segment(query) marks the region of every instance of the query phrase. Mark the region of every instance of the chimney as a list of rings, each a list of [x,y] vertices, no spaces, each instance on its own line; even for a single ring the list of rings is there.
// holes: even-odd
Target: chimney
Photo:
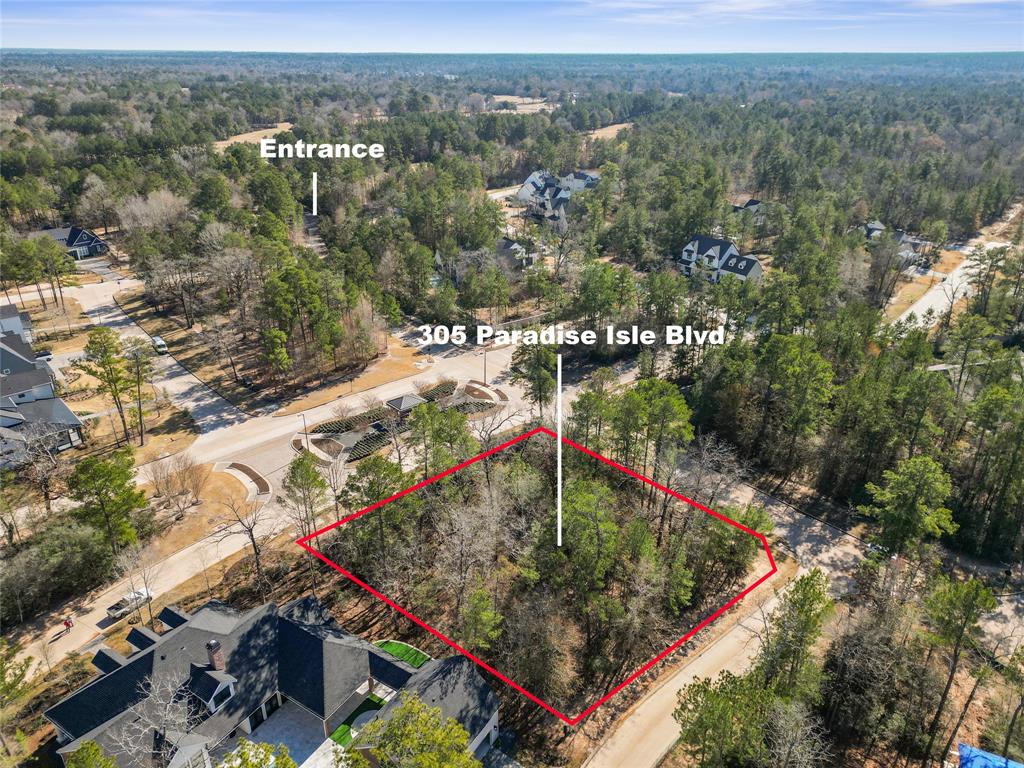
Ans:
[[[220,643],[215,639],[211,639],[206,645],[208,655],[209,663],[212,669],[218,671],[225,671],[225,661],[223,652]]]

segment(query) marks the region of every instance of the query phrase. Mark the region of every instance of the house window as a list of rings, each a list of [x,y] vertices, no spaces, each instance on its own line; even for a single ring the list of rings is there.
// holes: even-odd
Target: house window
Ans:
[[[277,694],[275,694],[268,699],[265,703],[265,707],[266,713],[268,717],[276,711],[280,707],[280,703]]]
[[[217,691],[210,702],[210,708],[211,712],[217,712],[233,695],[233,687],[229,685]]]

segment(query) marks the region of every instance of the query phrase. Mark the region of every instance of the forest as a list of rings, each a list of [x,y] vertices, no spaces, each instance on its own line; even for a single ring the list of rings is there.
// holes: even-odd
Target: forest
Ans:
[[[758,557],[761,574],[770,568],[759,539],[567,446],[564,450],[563,546],[556,545],[554,440],[541,433],[344,524],[314,542],[331,559],[571,718],[675,641],[756,578],[753,568]],[[361,462],[338,496],[345,511],[357,512],[474,455],[480,447],[464,415],[429,404],[417,407],[410,416],[404,465],[415,455],[418,468],[405,471],[398,462],[375,455]],[[670,384],[648,379],[638,385],[637,399],[649,399],[660,420],[657,432],[619,419],[608,427],[623,459],[649,451],[656,465],[689,430],[687,405]],[[758,533],[769,533],[772,524],[762,509],[724,507],[719,512]],[[526,723],[543,711],[514,694],[507,704]]]
[[[616,325],[725,327],[724,345],[635,348],[520,346],[508,380],[524,388],[537,424],[551,417],[556,351],[580,389],[565,422],[571,439],[703,502],[719,496],[721,477],[740,479],[863,537],[872,545],[851,595],[838,602],[824,573],[800,577],[763,631],[763,649],[750,673],[694,683],[679,702],[681,766],[932,765],[964,722],[978,720],[985,745],[1021,759],[1021,658],[995,650],[980,628],[1001,590],[1019,589],[1024,547],[1024,217],[1024,93],[1019,54],[682,56],[342,56],[283,54],[47,54],[7,51],[0,119],[0,236],[8,301],[30,285],[62,281],[71,267],[29,233],[71,223],[106,233],[119,263],[145,284],[124,306],[171,321],[221,366],[211,384],[250,414],[277,407],[293,392],[363,370],[383,353],[388,335],[422,323],[463,324],[538,316],[577,329]],[[377,585],[439,610],[454,636],[536,693],[578,708],[711,607],[711,595],[739,587],[754,558],[718,529],[583,461],[567,491],[567,520],[587,546],[552,550],[550,451],[532,443],[338,530],[329,552]],[[110,582],[122,550],[148,537],[151,522],[119,456],[71,466],[67,456],[39,456],[3,497],[4,567],[20,588],[3,593],[2,619],[19,624],[76,593]],[[416,412],[407,446],[360,461],[345,489],[316,491],[351,512],[478,452],[487,440],[452,413]],[[599,172],[598,186],[575,196],[563,230],[510,218],[489,192],[519,184],[537,169]],[[923,318],[886,314],[912,277],[900,257],[900,234],[921,238],[926,271],[951,251],[969,256],[966,290]],[[681,273],[677,255],[697,233],[727,238],[767,266],[759,282]],[[278,142],[383,144],[384,158],[261,160],[256,145],[214,142],[281,123]],[[522,272],[457,267],[493,250],[503,234],[543,257]],[[47,500],[68,495],[75,503],[34,529],[12,527],[25,490]],[[545,99],[546,110],[520,113],[498,107],[504,95]],[[315,243],[308,226],[311,172],[319,173],[319,216]],[[750,527],[768,532],[770,520],[757,506],[731,510]],[[522,634],[522,612],[551,616],[537,630],[573,638]],[[92,365],[124,356],[106,339],[96,338]],[[733,208],[752,196],[765,203],[763,216]],[[80,584],[61,577],[66,560],[81,564]],[[115,406],[128,436],[131,396]],[[949,570],[956,558],[978,564],[977,573]],[[321,521],[310,514],[296,518],[307,534]],[[862,227],[875,219],[886,227],[875,240]],[[325,574],[309,561],[310,584]]]

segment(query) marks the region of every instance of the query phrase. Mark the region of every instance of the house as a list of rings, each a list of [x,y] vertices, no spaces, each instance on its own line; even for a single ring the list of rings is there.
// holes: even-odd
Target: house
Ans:
[[[535,265],[538,259],[538,252],[528,252],[523,245],[507,237],[502,237],[495,243],[495,251],[499,267],[509,277],[514,277],[528,268]]]
[[[864,232],[866,238],[870,240],[875,240],[879,238],[886,229],[885,225],[878,220],[874,220],[865,224],[861,227]]]
[[[514,283],[521,280],[524,271],[539,261],[539,253],[529,252],[523,245],[508,237],[503,237],[497,240],[493,249],[463,250],[446,258],[439,249],[435,254],[435,269],[449,279],[456,286],[460,286],[467,274],[483,272],[492,267],[499,269],[510,282]]]
[[[59,452],[83,443],[82,422],[56,393],[52,371],[47,363],[37,360],[34,353],[23,337],[11,331],[0,333],[0,468],[16,467],[28,461],[29,449],[40,443],[49,451]]]
[[[67,254],[76,260],[107,253],[109,249],[108,245],[99,237],[95,233],[77,226],[41,230],[29,233],[27,237],[32,238],[43,236],[48,236],[67,249]]]
[[[759,224],[763,222],[767,209],[766,204],[759,200],[751,198],[741,205],[733,205],[732,209],[735,214],[741,215],[745,213],[751,214],[755,223]]]
[[[213,600],[192,614],[166,607],[158,617],[165,631],[133,630],[128,639],[136,650],[127,657],[102,647],[92,659],[99,674],[91,681],[43,713],[58,732],[59,753],[64,759],[86,741],[94,741],[122,767],[134,764],[124,750],[127,734],[133,735],[132,746],[159,752],[169,768],[206,768],[234,749],[241,737],[262,740],[260,727],[274,731],[274,741],[326,744],[328,736],[358,713],[361,722],[393,714],[400,690],[416,693],[467,728],[475,754],[484,755],[498,736],[498,698],[470,660],[462,657],[430,661],[417,669],[340,627],[313,596],[279,607],[272,603],[243,612]],[[304,757],[293,753],[300,764]]]
[[[759,279],[763,273],[763,268],[757,257],[749,254],[741,255],[735,245],[729,240],[703,235],[695,235],[686,245],[677,259],[685,275],[691,275],[698,264],[707,270],[709,279],[713,282],[718,282],[723,276],[731,274],[741,280]]]
[[[12,332],[23,338],[28,344],[32,344],[32,324],[30,316],[28,312],[18,310],[17,306],[10,304],[0,306],[0,333],[7,332]]]
[[[530,175],[516,194],[516,198],[526,204],[528,213],[536,218],[545,220],[558,230],[564,229],[570,199],[573,194],[596,186],[599,180],[598,175],[582,171],[578,171],[559,178],[544,170],[539,170]]]

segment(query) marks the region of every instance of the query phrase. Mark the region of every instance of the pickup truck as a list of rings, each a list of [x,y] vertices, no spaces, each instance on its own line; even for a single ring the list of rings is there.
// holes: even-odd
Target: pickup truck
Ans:
[[[126,594],[119,600],[107,609],[107,614],[110,619],[117,620],[126,616],[152,600],[152,594],[148,589],[132,590]]]

